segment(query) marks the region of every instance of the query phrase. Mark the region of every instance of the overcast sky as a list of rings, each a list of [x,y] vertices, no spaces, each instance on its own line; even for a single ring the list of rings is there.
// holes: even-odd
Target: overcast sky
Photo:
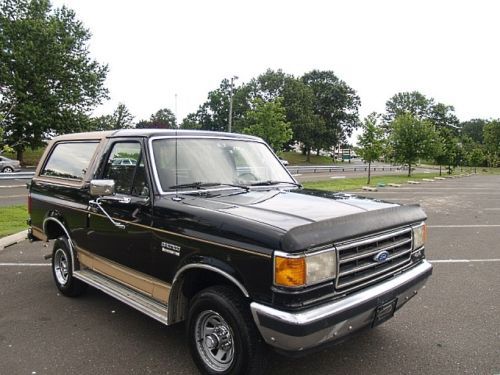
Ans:
[[[362,101],[361,115],[384,110],[386,100],[397,92],[417,90],[446,104],[453,105],[460,120],[475,118],[500,118],[500,46],[499,1],[380,1],[272,1],[202,0],[152,1],[52,0],[55,7],[64,4],[75,11],[77,16],[92,33],[90,48],[92,56],[100,62],[108,64],[110,69],[106,83],[112,98],[96,110],[96,114],[111,113],[120,101],[125,103],[137,120],[146,119],[160,108],[168,107],[175,112],[177,93],[177,113],[179,121],[205,101],[209,91],[217,88],[221,80],[235,75],[239,77],[237,84],[247,82],[271,67],[298,76],[313,69],[330,70],[356,90]]]

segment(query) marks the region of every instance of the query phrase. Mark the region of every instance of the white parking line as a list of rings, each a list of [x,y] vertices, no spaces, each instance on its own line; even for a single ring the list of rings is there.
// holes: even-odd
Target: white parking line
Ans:
[[[500,259],[449,259],[445,260],[428,260],[429,262],[434,263],[461,263],[480,262],[500,262]]]
[[[32,267],[45,266],[49,266],[52,264],[48,263],[0,263],[0,266],[4,266],[8,267],[15,266],[23,266]]]
[[[26,194],[24,195],[16,195],[4,196],[0,196],[0,199],[14,198],[27,197],[28,195]]]
[[[0,188],[17,188],[26,187],[26,184],[22,184],[24,185],[1,185]]]
[[[500,227],[500,224],[490,224],[492,225],[484,224],[480,224],[476,225],[427,225],[427,228],[484,228],[493,228]]]

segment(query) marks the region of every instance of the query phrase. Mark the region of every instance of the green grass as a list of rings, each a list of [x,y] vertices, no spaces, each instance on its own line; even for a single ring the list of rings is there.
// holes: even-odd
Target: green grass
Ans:
[[[27,166],[36,166],[38,163],[45,149],[45,147],[41,147],[34,150],[28,149],[25,150],[23,156],[23,164]],[[12,159],[16,159],[17,157],[15,152],[13,153],[4,153],[3,155],[8,158]]]
[[[0,237],[4,237],[21,231],[28,228],[27,227],[26,221],[28,217],[27,207],[24,205],[15,205],[17,206],[0,207]]]
[[[424,178],[431,178],[439,176],[439,173],[413,173],[411,177],[409,177],[405,174],[379,176],[381,175],[372,176],[370,185],[367,184],[367,177],[362,177],[339,179],[332,179],[324,181],[304,182],[303,184],[305,188],[333,191],[350,191],[360,189],[364,186],[376,187],[378,183],[382,183],[386,184],[391,183],[403,184],[410,180],[418,181]]]
[[[306,155],[299,153],[291,151],[292,152],[285,152],[279,153],[279,156],[288,161],[290,165],[330,165],[334,164],[331,157],[326,156],[318,156],[311,154],[311,161],[308,163],[306,160]]]

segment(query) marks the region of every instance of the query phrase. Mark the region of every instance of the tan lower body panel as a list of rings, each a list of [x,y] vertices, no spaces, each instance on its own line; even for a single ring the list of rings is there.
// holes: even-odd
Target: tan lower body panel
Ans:
[[[31,228],[32,232],[32,235],[38,239],[46,242],[49,240],[42,230],[36,227],[32,226]]]
[[[81,266],[92,270],[130,287],[135,290],[147,295],[160,302],[167,303],[171,287],[170,285],[150,276],[144,274],[133,270],[79,248],[77,250],[77,256]]]

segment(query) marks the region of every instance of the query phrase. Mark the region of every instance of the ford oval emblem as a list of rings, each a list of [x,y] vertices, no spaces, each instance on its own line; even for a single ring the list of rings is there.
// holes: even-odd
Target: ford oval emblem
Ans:
[[[384,250],[378,253],[374,256],[373,260],[379,263],[382,263],[386,261],[389,257],[389,252]]]

